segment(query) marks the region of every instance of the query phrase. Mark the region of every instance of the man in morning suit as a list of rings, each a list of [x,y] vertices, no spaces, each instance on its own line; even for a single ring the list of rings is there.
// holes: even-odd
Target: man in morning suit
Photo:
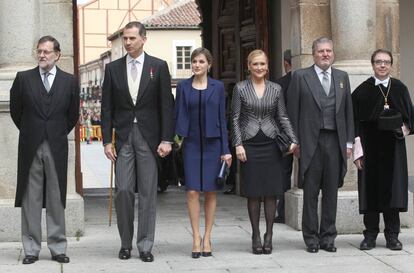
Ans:
[[[299,147],[295,152],[295,156],[299,157],[299,188],[303,188],[303,201],[302,232],[308,252],[315,253],[321,248],[329,252],[337,252],[334,242],[337,232],[335,224],[336,220],[337,196],[338,188],[343,185],[343,179],[347,170],[347,160],[350,156],[352,151],[352,143],[354,139],[353,114],[349,78],[346,72],[331,67],[334,60],[333,42],[329,38],[323,37],[314,41],[312,47],[314,63],[311,67],[298,70],[293,73],[290,85],[287,93],[288,103],[288,113],[293,127],[299,138]],[[318,221],[317,209],[319,190],[322,190],[322,207],[320,227]]]
[[[166,62],[151,56],[143,51],[143,47],[146,41],[146,28],[139,22],[130,22],[125,27],[123,33],[123,43],[128,55],[106,65],[102,96],[102,126],[104,149],[105,155],[115,163],[115,205],[118,228],[121,240],[120,259],[127,259],[131,257],[132,242],[134,231],[134,220],[135,188],[138,192],[138,215],[137,246],[141,260],[145,262],[152,262],[154,258],[152,251],[154,241],[156,210],[156,201],[158,174],[158,157],[164,157],[170,154],[174,131],[174,107],[169,70]],[[111,139],[112,129],[115,129],[115,150],[113,150]]]
[[[65,219],[64,212],[66,201],[68,149],[68,141],[67,136],[77,122],[79,113],[79,88],[74,76],[59,69],[56,64],[60,57],[60,46],[58,41],[50,36],[45,36],[39,39],[35,53],[38,60],[38,66],[30,70],[17,73],[10,92],[10,114],[19,131],[17,189],[15,203],[15,207],[21,207],[22,241],[25,254],[22,264],[31,264],[38,260],[38,256],[41,248],[41,223],[42,207],[46,207],[47,244],[53,259],[60,263],[68,263],[70,258],[66,256],[67,242],[65,232]]]
[[[288,49],[284,51],[283,55],[284,63],[283,61],[284,69],[286,74],[282,77],[274,81],[279,84],[282,88],[283,95],[285,99],[285,104],[287,104],[287,92],[291,79],[292,70],[291,57],[291,51],[292,50]],[[283,190],[284,192],[288,191],[291,187],[291,180],[293,157],[292,153],[287,155],[283,156],[282,161],[284,177],[283,178]],[[284,195],[282,195],[277,198],[277,215],[274,220],[275,223],[285,223],[285,204]]]

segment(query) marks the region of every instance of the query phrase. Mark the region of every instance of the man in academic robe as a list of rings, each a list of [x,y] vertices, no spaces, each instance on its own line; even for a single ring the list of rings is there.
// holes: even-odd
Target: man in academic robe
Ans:
[[[337,233],[336,226],[337,190],[343,185],[343,179],[347,170],[347,158],[351,156],[353,139],[354,141],[353,114],[349,78],[346,72],[331,67],[334,60],[333,41],[325,37],[314,40],[312,48],[314,63],[311,67],[297,70],[293,74],[287,94],[288,113],[294,130],[299,138],[299,147],[294,154],[299,158],[299,188],[303,188],[303,202],[302,231],[307,251],[311,253],[317,253],[319,248],[331,252],[336,252],[336,247],[334,243]],[[317,208],[319,191],[322,190],[322,201],[321,222],[319,228]]]
[[[369,250],[376,247],[376,239],[379,232],[379,214],[383,214],[385,226],[384,233],[386,241],[386,247],[392,250],[400,250],[404,247],[398,239],[400,231],[400,223],[399,212],[406,212],[408,204],[408,182],[407,159],[405,140],[406,135],[414,133],[414,114],[410,97],[407,87],[400,80],[390,77],[393,60],[391,52],[383,49],[378,49],[372,54],[371,61],[374,75],[359,85],[353,93],[352,98],[354,107],[355,129],[356,137],[355,142],[354,161],[358,169],[359,212],[362,214],[365,227],[363,240],[360,245],[360,250]],[[389,129],[385,129],[381,124],[381,116],[387,116]]]
[[[60,263],[68,263],[70,258],[66,256],[67,242],[65,232],[65,218],[64,211],[66,203],[68,152],[68,141],[67,136],[77,122],[79,113],[79,90],[78,83],[74,76],[59,69],[56,64],[61,55],[59,42],[51,36],[45,36],[39,39],[35,53],[38,60],[38,66],[30,70],[17,73],[10,92],[10,114],[16,126],[19,130],[18,167],[17,189],[15,203],[15,207],[21,207],[22,227],[22,241],[25,254],[22,264],[30,264],[37,261],[41,247],[41,223],[42,207],[46,207],[47,243],[53,259]]]
[[[144,52],[143,48],[146,41],[146,28],[139,22],[134,21],[127,24],[123,31],[123,42],[127,55],[106,65],[102,96],[102,130],[105,156],[115,163],[115,205],[118,228],[121,239],[121,247],[118,257],[123,260],[131,257],[132,242],[134,229],[135,188],[138,192],[138,217],[137,246],[141,260],[145,262],[153,262],[152,248],[154,243],[158,176],[158,163],[159,157],[166,157],[170,152],[174,134],[174,102],[171,90],[171,81],[167,63]],[[112,129],[115,129],[115,150],[112,145]]]

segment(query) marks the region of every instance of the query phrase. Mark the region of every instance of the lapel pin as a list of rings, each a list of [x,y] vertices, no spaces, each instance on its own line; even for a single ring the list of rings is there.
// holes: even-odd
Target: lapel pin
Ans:
[[[345,88],[344,87],[344,86],[343,82],[339,82],[341,83],[339,84],[341,89]]]
[[[152,80],[154,78],[153,69],[151,66],[150,71],[150,79]]]

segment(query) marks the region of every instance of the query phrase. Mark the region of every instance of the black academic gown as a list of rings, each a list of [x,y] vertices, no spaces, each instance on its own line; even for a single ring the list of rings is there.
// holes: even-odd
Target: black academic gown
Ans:
[[[397,209],[402,212],[407,211],[408,199],[408,176],[406,147],[404,139],[397,139],[392,131],[381,131],[377,129],[377,119],[384,107],[384,98],[380,91],[379,87],[375,85],[375,81],[372,76],[356,88],[352,95],[355,124],[355,135],[360,137],[364,153],[363,162],[364,168],[358,174],[359,210],[361,214],[371,212],[381,212],[390,208]],[[412,104],[407,87],[399,80],[391,78],[391,88],[388,97],[388,103],[392,109],[399,111],[402,115],[404,123],[411,129],[411,133],[413,133],[414,123],[414,116]],[[386,93],[387,89],[381,85],[382,90]]]

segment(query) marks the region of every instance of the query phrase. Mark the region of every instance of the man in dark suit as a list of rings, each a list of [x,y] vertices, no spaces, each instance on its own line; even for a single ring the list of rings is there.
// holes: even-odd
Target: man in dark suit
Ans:
[[[287,104],[287,92],[291,79],[291,72],[292,68],[291,59],[291,50],[289,49],[284,51],[283,57],[284,61],[283,66],[284,64],[284,69],[286,74],[282,77],[274,81],[279,84],[282,88],[283,95],[285,99],[285,104]],[[293,154],[288,154],[283,157],[282,160],[284,176],[283,179],[283,188],[284,192],[288,191],[291,187],[291,179],[293,158]],[[284,195],[282,195],[277,198],[277,215],[274,221],[276,223],[285,223],[285,204]]]
[[[61,56],[59,42],[51,36],[44,36],[38,41],[36,53],[39,65],[33,69],[17,73],[15,80],[10,91],[10,111],[12,119],[19,130],[18,165],[18,176],[15,206],[21,207],[22,223],[22,241],[25,254],[22,264],[31,264],[38,260],[38,256],[41,248],[41,221],[42,207],[46,207],[47,235],[47,243],[53,259],[61,263],[68,263],[70,258],[66,256],[67,242],[65,232],[65,221],[64,210],[66,202],[68,150],[68,141],[67,136],[77,122],[79,113],[79,88],[74,76],[61,70],[55,65]]]
[[[174,103],[171,91],[171,82],[168,67],[166,62],[145,53],[143,47],[146,41],[146,29],[140,22],[130,22],[125,27],[123,33],[123,43],[128,54],[122,58],[112,62],[106,65],[102,96],[102,130],[105,155],[115,163],[115,205],[118,228],[121,239],[120,259],[129,259],[131,255],[132,243],[134,231],[134,218],[135,188],[138,192],[138,219],[137,246],[141,260],[145,262],[152,262],[154,258],[151,252],[153,247],[155,230],[157,182],[158,178],[158,157],[164,157],[170,154],[174,131]],[[115,128],[115,151],[111,143],[111,130]]]
[[[352,151],[352,143],[354,139],[352,102],[351,97],[349,78],[347,73],[331,67],[334,60],[333,41],[323,36],[313,42],[312,48],[314,63],[311,67],[298,70],[293,73],[290,85],[287,93],[288,103],[288,112],[294,129],[298,136],[300,146],[295,152],[295,156],[299,157],[299,187],[303,189],[303,203],[302,230],[304,239],[308,252],[316,253],[320,248],[330,252],[336,252],[334,241],[337,235],[336,226],[337,191],[343,184],[343,179],[347,170],[347,160],[350,156]],[[319,190],[322,190],[322,211],[320,227],[318,221],[317,209]]]

